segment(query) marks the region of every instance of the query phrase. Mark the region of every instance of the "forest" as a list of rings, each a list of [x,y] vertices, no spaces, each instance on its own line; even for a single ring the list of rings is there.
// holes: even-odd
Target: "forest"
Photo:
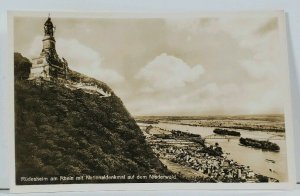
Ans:
[[[15,53],[14,59],[15,69],[15,146],[16,168],[16,180],[17,184],[32,184],[32,182],[21,182],[19,177],[54,176],[73,176],[96,175],[130,175],[169,174],[168,171],[154,155],[150,147],[145,141],[143,134],[134,119],[126,109],[121,101],[106,84],[73,71],[70,78],[77,81],[80,76],[84,81],[95,82],[104,89],[112,91],[112,96],[104,98],[96,94],[91,94],[85,93],[81,90],[71,90],[67,88],[62,84],[47,82],[46,81],[39,83],[27,80],[31,65],[29,60],[24,57],[19,53]],[[34,182],[35,185],[40,182]]]

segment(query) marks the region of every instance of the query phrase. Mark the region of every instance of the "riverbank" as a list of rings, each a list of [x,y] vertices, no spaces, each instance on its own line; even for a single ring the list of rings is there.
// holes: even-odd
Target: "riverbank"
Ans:
[[[153,124],[152,127],[143,127],[142,129],[147,141],[150,145],[156,155],[167,168],[177,175],[195,182],[278,182],[278,180],[254,173],[249,166],[239,164],[233,160],[228,158],[226,154],[218,144],[219,143],[212,145],[205,143],[201,136],[175,130],[165,130],[161,128],[157,128]],[[162,135],[168,135],[166,137]]]

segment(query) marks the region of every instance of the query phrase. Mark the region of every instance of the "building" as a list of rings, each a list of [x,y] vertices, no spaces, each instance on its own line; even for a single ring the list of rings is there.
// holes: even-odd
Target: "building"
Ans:
[[[35,58],[32,59],[32,66],[30,71],[29,80],[38,79],[42,79],[51,81],[61,79],[67,79],[68,75],[68,64],[66,60],[64,58],[60,59],[56,51],[55,45],[56,43],[54,36],[54,33],[56,29],[51,20],[50,16],[49,16],[44,24],[44,37],[42,41],[43,43],[43,48],[41,52],[39,57]]]

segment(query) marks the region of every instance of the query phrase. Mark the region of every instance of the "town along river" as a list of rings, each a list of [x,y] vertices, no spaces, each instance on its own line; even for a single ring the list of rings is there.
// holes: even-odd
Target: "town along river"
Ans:
[[[279,140],[274,140],[270,139],[269,141],[273,142],[279,145],[280,151],[278,152],[264,151],[260,149],[256,149],[249,147],[239,145],[239,137],[236,139],[206,139],[205,142],[212,144],[218,143],[222,148],[224,153],[227,153],[227,157],[237,162],[242,165],[249,166],[255,173],[260,174],[277,179],[281,182],[287,181],[287,170],[286,143],[285,139]],[[213,134],[214,127],[205,127],[174,124],[177,122],[171,123],[165,123],[151,124],[153,126],[168,130],[177,130],[201,135],[202,138]],[[281,135],[283,134],[272,132],[254,131],[250,131],[238,129],[229,129],[234,130],[241,132],[241,137],[245,137],[250,138],[261,140],[265,140],[275,135]],[[275,137],[278,139],[279,137]],[[146,125],[142,123],[141,124]]]

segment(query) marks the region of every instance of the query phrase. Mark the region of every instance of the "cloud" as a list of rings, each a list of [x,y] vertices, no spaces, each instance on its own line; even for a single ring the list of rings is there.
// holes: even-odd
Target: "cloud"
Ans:
[[[56,38],[56,50],[60,57],[64,57],[68,62],[69,66],[71,69],[100,80],[106,82],[110,84],[123,82],[124,80],[123,76],[113,69],[105,68],[102,62],[103,60],[98,52],[74,39]],[[39,55],[42,49],[42,36],[37,36],[33,41],[30,48],[28,52],[28,56],[33,57]]]
[[[228,114],[228,110],[232,114],[238,115],[241,114],[254,114],[279,113],[283,112],[283,97],[276,84],[272,85],[269,85],[270,89],[266,89],[260,82],[254,83],[241,84],[236,82],[234,83],[218,83],[213,82],[196,85],[188,85],[183,88],[176,88],[160,92],[147,92],[149,93],[138,92],[138,97],[132,99],[126,103],[129,110],[133,112],[136,115],[190,115],[209,114],[213,115],[218,114]]]
[[[107,82],[122,100],[130,112],[134,115],[188,115],[211,114],[239,114],[278,113],[282,111],[284,81],[282,77],[286,67],[281,62],[281,52],[279,39],[278,22],[275,16],[264,16],[255,14],[250,16],[232,16],[201,18],[184,17],[149,20],[139,19],[111,19],[93,20],[71,19],[57,20],[56,24],[61,27],[57,33],[57,50],[59,55],[67,59],[71,68],[85,74]],[[27,22],[22,19],[17,24],[15,30],[15,49],[28,57],[38,56],[42,48],[42,36],[35,36],[42,34],[36,27],[41,27],[40,19],[27,18]],[[24,32],[23,29],[36,21],[28,31]]]
[[[144,82],[146,86],[143,91],[149,92],[166,90],[175,88],[184,87],[188,83],[194,82],[199,79],[199,76],[203,74],[205,70],[202,65],[196,65],[192,67],[188,65],[182,60],[176,57],[163,53],[155,58],[141,69],[138,73],[135,78]]]
[[[43,37],[41,36],[36,36],[33,40],[28,48],[28,50],[25,50],[21,53],[24,53],[24,55],[30,58],[37,57],[41,52],[43,47],[42,42]]]
[[[241,63],[241,66],[247,71],[248,75],[249,75],[253,78],[259,79],[263,79],[267,77],[265,76],[269,76],[269,74],[272,68],[272,65],[270,63],[266,62],[260,62],[252,60],[253,61],[247,60],[245,60],[245,61]]]
[[[277,18],[273,18],[271,19],[265,23],[265,24],[258,28],[257,33],[257,34],[262,35],[263,35],[276,30],[278,26],[278,20]]]
[[[239,100],[240,94],[240,89],[238,85],[233,83],[229,84],[223,84],[219,85],[215,83],[207,83],[209,84],[199,85],[196,87],[191,86],[187,86],[181,89],[171,89],[171,90],[159,93],[154,92],[147,95],[140,93],[139,98],[135,100],[128,103],[128,107],[132,112],[133,110],[135,115],[170,115],[174,114],[179,115],[188,115],[211,114],[221,114],[225,111],[229,109],[235,108],[237,113],[242,113],[241,110],[243,108],[239,108],[243,103]]]
[[[250,77],[254,79],[271,80],[275,83],[278,83],[277,78],[281,76],[283,72],[286,67],[282,66],[280,63],[281,54],[280,53],[280,46],[278,41],[279,37],[278,32],[270,29],[267,33],[258,34],[254,32],[248,40],[246,45],[244,45],[252,50],[252,54],[251,58],[245,59],[240,62],[241,67],[245,69]],[[270,20],[267,24],[262,26],[261,29],[274,23],[276,24],[276,20]]]
[[[200,32],[205,32],[210,31],[208,32],[213,33],[219,31],[220,29],[218,23],[219,25],[219,19],[217,18],[189,18],[191,17],[186,18],[182,17],[184,18],[169,18],[165,19],[165,22],[166,24],[169,28],[170,29],[175,32],[178,31],[182,31],[194,34],[198,34]]]

